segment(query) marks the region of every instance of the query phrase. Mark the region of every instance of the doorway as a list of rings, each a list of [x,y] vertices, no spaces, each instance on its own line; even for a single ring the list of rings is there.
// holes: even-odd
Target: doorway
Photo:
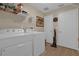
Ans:
[[[57,33],[58,27],[57,29],[58,25],[58,17],[54,17],[53,20],[53,30],[54,28],[53,32],[54,36],[53,37],[53,41],[51,47],[53,47],[57,48]]]

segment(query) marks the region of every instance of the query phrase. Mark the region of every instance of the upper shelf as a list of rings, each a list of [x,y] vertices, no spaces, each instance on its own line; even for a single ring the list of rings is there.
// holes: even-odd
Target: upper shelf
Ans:
[[[23,10],[22,9],[23,4],[22,6],[22,4],[18,4],[10,3],[0,3],[0,11],[2,11],[14,14],[16,15],[25,16],[27,15],[27,12]]]

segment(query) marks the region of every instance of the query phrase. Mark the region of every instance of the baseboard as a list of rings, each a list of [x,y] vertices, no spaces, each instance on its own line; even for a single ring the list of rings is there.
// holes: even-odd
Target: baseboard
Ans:
[[[66,48],[74,50],[79,51],[79,49],[76,49],[72,48],[62,45],[57,44],[57,46],[65,47]]]
[[[56,45],[58,46],[70,49],[74,50],[79,51],[79,49],[76,49],[68,47],[58,44]],[[51,45],[51,43],[46,42],[46,43]]]

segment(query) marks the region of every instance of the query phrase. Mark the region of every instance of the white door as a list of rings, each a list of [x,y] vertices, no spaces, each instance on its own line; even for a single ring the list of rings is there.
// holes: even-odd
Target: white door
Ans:
[[[2,55],[5,56],[32,56],[32,43],[33,42],[29,41],[25,43],[21,43],[10,47],[8,47],[4,49],[3,48]]]
[[[58,23],[59,27],[58,39],[57,43],[58,41],[58,45],[60,45],[70,48],[74,49],[78,49],[78,13],[76,8],[75,10],[71,10],[60,14],[58,18],[59,19]]]
[[[53,41],[53,17],[51,16],[45,16],[44,19],[44,29],[46,40],[48,43],[52,43]]]

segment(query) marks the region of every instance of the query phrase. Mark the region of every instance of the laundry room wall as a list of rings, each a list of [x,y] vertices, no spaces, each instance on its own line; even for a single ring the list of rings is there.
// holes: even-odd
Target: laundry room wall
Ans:
[[[23,6],[23,10],[25,10],[28,14],[27,13],[26,18],[19,16],[17,16],[13,14],[6,12],[0,11],[0,29],[5,28],[16,28],[29,27],[35,26],[34,23],[35,22],[29,23],[29,19],[30,17],[41,16],[43,17],[43,13],[42,13],[36,9],[32,7],[27,4]],[[38,30],[40,28],[35,29]],[[41,29],[43,29],[42,27]]]

